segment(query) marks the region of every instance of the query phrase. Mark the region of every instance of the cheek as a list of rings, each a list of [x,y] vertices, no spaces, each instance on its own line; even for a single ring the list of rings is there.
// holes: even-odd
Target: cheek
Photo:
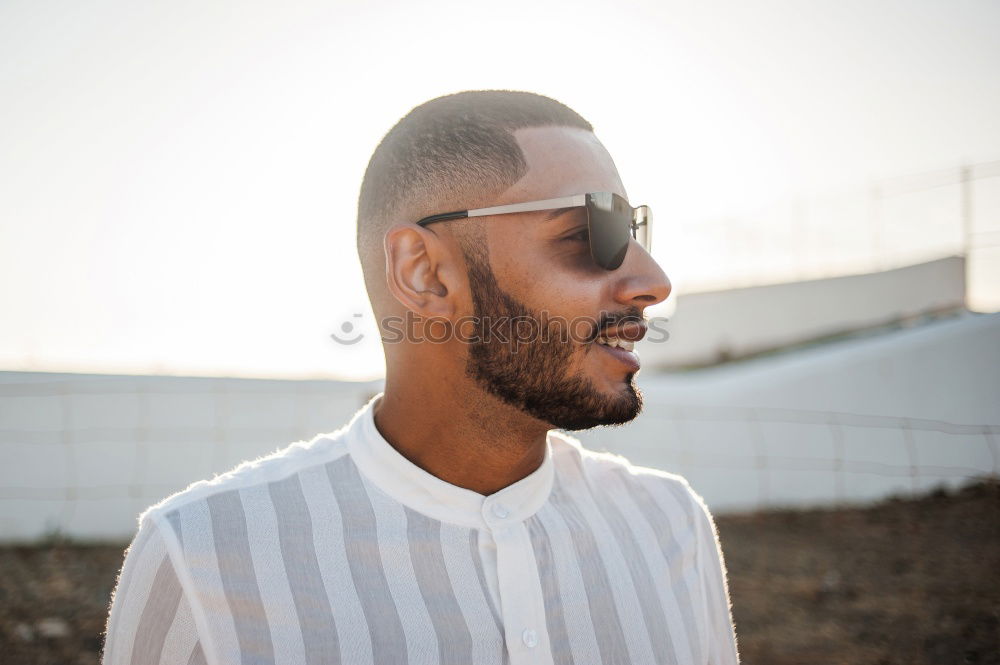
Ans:
[[[537,245],[541,242],[524,240],[521,246],[504,244],[491,245],[491,264],[499,284],[509,293],[532,310],[547,313],[550,318],[558,316],[568,321],[584,319],[591,328],[597,323],[606,283],[606,274],[600,269],[590,270],[590,259],[583,268],[575,264],[577,258],[568,256],[556,257]],[[586,329],[585,324],[581,323],[577,329]],[[563,265],[568,262],[574,265]]]
[[[531,290],[525,301],[534,310],[542,313],[543,320],[547,321],[550,328],[557,324],[569,332],[571,342],[577,345],[583,344],[589,338],[598,322],[600,311],[599,289],[578,280],[570,280],[564,284],[548,280],[540,281],[531,285]]]

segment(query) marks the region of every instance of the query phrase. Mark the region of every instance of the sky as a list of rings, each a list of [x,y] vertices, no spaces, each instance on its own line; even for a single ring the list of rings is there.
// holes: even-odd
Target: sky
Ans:
[[[650,204],[657,220],[654,255],[671,277],[675,292],[661,309],[669,313],[678,293],[733,280],[731,263],[723,252],[701,251],[717,219],[735,219],[780,203],[837,191],[864,191],[871,181],[1000,160],[1000,3],[984,0],[676,2],[668,1],[355,2],[165,2],[5,0],[0,12],[0,369],[367,379],[383,375],[384,367],[354,247],[357,192],[370,154],[387,130],[411,108],[433,97],[467,89],[518,88],[552,96],[584,114],[614,157],[632,202]],[[328,337],[348,320],[370,333],[355,347],[338,346]],[[994,199],[1000,177],[982,180]],[[833,223],[819,234],[839,233]]]

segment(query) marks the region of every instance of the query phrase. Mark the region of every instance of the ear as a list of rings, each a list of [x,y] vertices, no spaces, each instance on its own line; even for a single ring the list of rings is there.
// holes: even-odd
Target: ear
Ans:
[[[455,266],[450,247],[439,235],[430,230],[411,223],[399,223],[389,229],[384,238],[387,286],[392,295],[406,308],[424,317],[451,317],[456,311],[454,296],[457,287]]]

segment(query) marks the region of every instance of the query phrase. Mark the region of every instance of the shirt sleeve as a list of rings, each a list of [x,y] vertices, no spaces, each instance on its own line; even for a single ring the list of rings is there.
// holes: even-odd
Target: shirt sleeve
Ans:
[[[690,491],[694,505],[695,521],[698,538],[697,555],[704,601],[705,618],[709,636],[708,665],[738,665],[739,661],[737,641],[732,617],[726,567],[717,529],[713,518],[702,497],[692,490]]]
[[[142,519],[138,533],[128,549],[113,595],[107,625],[102,665],[200,665],[206,662],[189,602],[178,577],[164,538],[154,519],[147,515]]]

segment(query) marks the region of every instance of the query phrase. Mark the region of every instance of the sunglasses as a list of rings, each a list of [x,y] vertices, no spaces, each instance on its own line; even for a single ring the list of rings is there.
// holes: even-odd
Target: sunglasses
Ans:
[[[549,210],[560,210],[581,207],[585,208],[587,213],[589,242],[591,255],[596,264],[606,270],[615,270],[623,263],[631,238],[635,238],[646,251],[650,252],[652,214],[649,206],[632,207],[625,198],[615,193],[595,192],[566,197],[445,213],[428,216],[418,221],[418,225],[425,227],[435,222],[485,216]]]

